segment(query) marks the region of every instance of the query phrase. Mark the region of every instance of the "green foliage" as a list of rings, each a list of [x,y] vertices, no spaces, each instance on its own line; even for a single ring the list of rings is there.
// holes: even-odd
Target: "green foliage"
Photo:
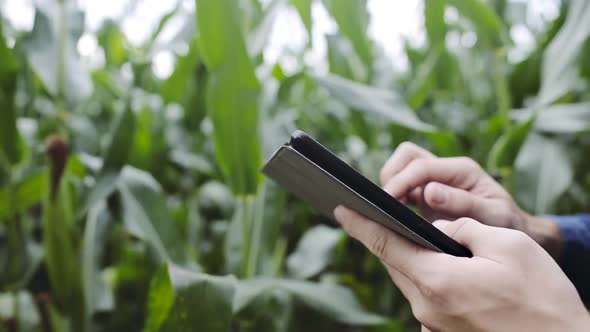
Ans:
[[[236,194],[254,194],[257,189],[260,176],[259,171],[261,160],[257,128],[258,118],[257,106],[260,87],[246,49],[238,23],[238,12],[231,0],[206,0],[197,2],[197,21],[199,33],[200,48],[202,52],[203,60],[209,71],[207,91],[207,107],[213,123],[216,156],[227,181]]]
[[[374,181],[380,167],[399,143],[411,140],[442,156],[465,155],[475,159],[500,180],[529,213],[574,213],[586,210],[590,201],[590,161],[584,152],[590,148],[590,66],[590,4],[584,0],[563,1],[559,16],[539,27],[511,17],[512,1],[424,0],[425,44],[404,43],[407,69],[391,68],[391,61],[367,33],[371,18],[365,0],[196,0],[196,11],[178,1],[149,32],[146,40],[136,45],[124,34],[125,15],[105,21],[96,32],[84,31],[84,15],[73,0],[35,1],[34,25],[30,31],[17,31],[4,16],[0,33],[0,272],[0,331],[10,330],[16,321],[23,331],[280,331],[414,331],[418,327],[407,304],[377,260],[305,204],[271,182],[264,181],[259,171],[262,161],[298,127],[313,135]],[[273,23],[286,8],[297,12],[310,39],[301,49],[283,50],[276,62],[265,53]],[[323,5],[338,27],[326,36],[326,59],[311,60],[312,9]],[[515,61],[512,53],[517,47],[508,32],[515,25],[528,28],[538,43]],[[70,153],[57,164],[48,159],[42,142],[56,134]],[[83,33],[94,34],[98,43],[99,63],[77,53],[78,40]],[[169,77],[154,75],[155,53],[170,51],[176,61]],[[473,45],[452,42],[455,37],[477,37]],[[181,26],[176,35],[167,27]]]

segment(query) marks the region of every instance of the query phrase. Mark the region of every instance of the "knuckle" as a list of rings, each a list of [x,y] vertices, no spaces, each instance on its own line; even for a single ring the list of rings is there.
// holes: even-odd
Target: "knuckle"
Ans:
[[[418,146],[417,145],[413,143],[408,141],[405,141],[401,143],[396,150],[396,152],[398,151],[401,153],[410,153],[419,150]]]
[[[469,169],[479,169],[480,167],[480,165],[474,160],[468,157],[466,157],[462,156],[464,157],[459,157],[457,158],[458,162],[466,168]]]
[[[387,257],[386,253],[389,241],[386,232],[376,231],[375,235],[369,245],[369,250],[376,256],[385,262]]]

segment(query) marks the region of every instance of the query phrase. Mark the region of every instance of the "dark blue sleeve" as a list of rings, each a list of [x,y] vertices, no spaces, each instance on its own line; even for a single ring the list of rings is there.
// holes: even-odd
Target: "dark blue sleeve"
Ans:
[[[590,304],[590,214],[581,214],[572,216],[551,216],[552,219],[556,221],[560,228],[562,247],[559,262],[564,272],[570,279],[577,289],[582,299],[586,304]]]

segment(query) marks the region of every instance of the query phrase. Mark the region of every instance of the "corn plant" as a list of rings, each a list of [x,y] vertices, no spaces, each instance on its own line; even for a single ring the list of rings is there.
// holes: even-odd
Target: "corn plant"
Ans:
[[[0,308],[0,331],[415,331],[418,327],[406,302],[375,258],[314,210],[264,178],[259,171],[264,160],[298,127],[310,133],[372,179],[396,145],[409,139],[442,156],[465,155],[475,159],[500,181],[527,211],[538,214],[582,212],[589,205],[590,181],[584,150],[589,149],[590,109],[590,3],[584,0],[562,1],[557,17],[533,26],[522,15],[524,3],[505,0],[423,0],[424,45],[404,44],[408,70],[397,71],[381,47],[367,34],[371,20],[366,0],[196,0],[196,10],[177,2],[141,44],[133,44],[122,30],[126,15],[105,21],[97,31],[85,32],[84,14],[73,0],[34,1],[34,24],[31,30],[16,30],[4,14],[0,26]],[[269,34],[280,12],[296,12],[310,40],[302,49],[281,56],[275,63],[264,57]],[[339,29],[324,36],[327,45],[326,58],[315,64],[305,59],[312,46],[313,10],[323,7]],[[90,67],[75,47],[83,33],[93,34],[104,62]],[[535,46],[516,60],[510,54],[517,48],[510,31],[523,26],[534,36]],[[159,78],[153,72],[154,54],[164,49],[174,52],[175,66],[169,77]],[[163,41],[163,32],[172,21],[183,22],[175,37]],[[465,35],[476,36],[472,46],[451,42]],[[281,66],[283,56],[295,63],[295,69]]]

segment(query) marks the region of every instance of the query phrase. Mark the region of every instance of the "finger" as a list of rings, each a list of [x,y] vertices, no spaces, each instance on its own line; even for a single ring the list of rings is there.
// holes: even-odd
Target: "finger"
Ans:
[[[434,158],[434,155],[422,148],[410,142],[402,142],[386,162],[383,167],[380,174],[381,183],[385,184],[392,176],[396,174],[409,164],[412,160],[422,158]]]
[[[455,218],[464,217],[470,217],[479,220],[487,220],[489,213],[489,206],[486,206],[486,200],[465,190],[452,187],[436,182],[429,182],[424,189],[424,201],[428,207],[441,214],[455,216]]]
[[[473,187],[476,183],[481,171],[478,164],[468,158],[460,157],[455,158],[415,159],[396,175],[392,177],[384,187],[385,191],[395,198],[405,196],[415,188],[419,186],[423,186],[430,182],[437,182],[467,190]]]
[[[362,243],[376,256],[383,262],[393,267],[402,273],[414,283],[430,273],[429,268],[435,266],[439,266],[441,262],[438,258],[438,254],[433,251],[423,248],[384,227],[349,209],[343,206],[338,206],[334,212],[334,216],[348,234]]]
[[[503,260],[502,254],[499,251],[499,240],[503,238],[506,234],[502,234],[506,231],[511,232],[517,232],[515,231],[485,225],[471,218],[461,218],[454,221],[437,220],[432,224],[444,233],[469,249],[475,257],[489,258],[494,260],[498,259]]]
[[[408,195],[408,197],[409,201],[417,205],[423,201],[423,187],[415,187]]]

